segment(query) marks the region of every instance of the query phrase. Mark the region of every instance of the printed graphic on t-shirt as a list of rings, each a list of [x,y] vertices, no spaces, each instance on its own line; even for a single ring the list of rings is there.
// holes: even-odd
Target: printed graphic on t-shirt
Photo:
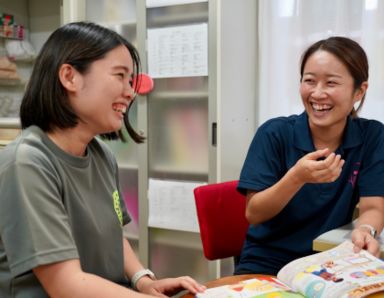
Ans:
[[[120,199],[119,194],[117,190],[115,190],[112,195],[113,196],[114,208],[114,209],[116,213],[118,218],[121,225],[122,227],[123,223],[123,216],[120,203]]]

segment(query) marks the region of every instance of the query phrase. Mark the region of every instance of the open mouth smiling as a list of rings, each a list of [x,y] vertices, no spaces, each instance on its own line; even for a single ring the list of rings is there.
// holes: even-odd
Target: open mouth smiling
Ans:
[[[311,103],[312,109],[316,112],[326,112],[332,110],[333,107],[332,106],[327,104],[323,104]]]
[[[123,104],[119,103],[114,103],[112,107],[114,111],[119,112],[125,114],[126,110],[127,110],[127,106]]]

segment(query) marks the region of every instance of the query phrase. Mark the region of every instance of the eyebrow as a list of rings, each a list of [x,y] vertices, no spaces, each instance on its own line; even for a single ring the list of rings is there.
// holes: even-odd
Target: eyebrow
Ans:
[[[127,67],[123,65],[116,65],[112,67],[112,69],[117,70],[123,69],[125,72],[129,73],[129,70],[131,70]]]
[[[342,76],[337,74],[326,74],[326,77],[331,77],[342,78]],[[307,72],[303,73],[303,77],[305,75],[309,75],[316,76],[316,74],[312,72]]]

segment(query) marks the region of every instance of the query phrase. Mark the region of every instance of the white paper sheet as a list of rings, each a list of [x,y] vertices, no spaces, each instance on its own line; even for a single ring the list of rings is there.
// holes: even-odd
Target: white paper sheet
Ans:
[[[193,189],[198,186],[206,184],[204,183],[185,182],[153,179],[150,179],[148,196],[149,202],[149,215],[148,224],[150,227],[154,227],[194,232],[199,232],[196,210],[194,199]]]
[[[146,6],[149,7],[157,7],[173,5],[185,4],[201,2],[208,2],[208,0],[146,0]]]
[[[208,76],[208,28],[206,23],[202,24],[162,28],[148,29],[148,73],[154,78],[180,77],[191,76]]]

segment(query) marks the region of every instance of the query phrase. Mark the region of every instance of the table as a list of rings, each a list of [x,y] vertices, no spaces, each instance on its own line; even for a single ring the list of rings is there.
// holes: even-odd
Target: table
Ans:
[[[322,234],[316,238],[313,242],[313,250],[321,252],[333,248],[341,243],[346,240],[351,239],[351,234],[354,227],[356,221],[353,222],[338,228],[329,231]],[[384,259],[384,229],[383,232],[379,235],[378,239],[380,243],[381,247],[380,258]]]
[[[225,285],[234,284],[244,280],[255,278],[262,276],[266,276],[265,275],[257,274],[248,274],[244,275],[237,275],[224,277],[214,280],[205,283],[204,285],[208,288],[210,288]],[[366,297],[367,298],[382,298],[384,297],[384,293],[380,291],[380,293],[373,294]],[[188,293],[184,295],[179,298],[193,298],[195,297],[192,293]]]

